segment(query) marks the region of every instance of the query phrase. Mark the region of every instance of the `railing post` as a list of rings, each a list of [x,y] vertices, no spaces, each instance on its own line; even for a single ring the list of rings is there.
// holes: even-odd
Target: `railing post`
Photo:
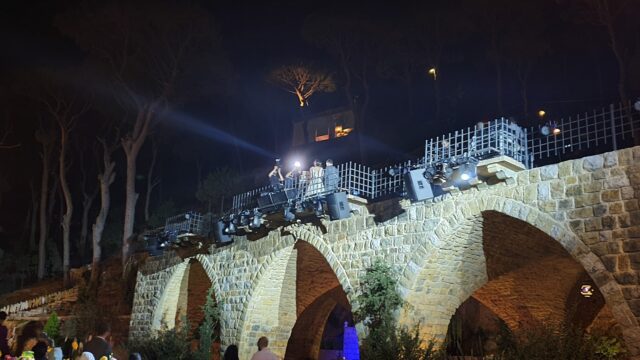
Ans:
[[[610,116],[611,134],[612,138],[613,150],[616,151],[617,149],[617,139],[615,125],[615,108],[614,104],[610,104]]]

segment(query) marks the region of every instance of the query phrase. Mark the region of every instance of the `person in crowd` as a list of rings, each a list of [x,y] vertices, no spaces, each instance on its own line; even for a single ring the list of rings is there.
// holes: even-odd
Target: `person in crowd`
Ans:
[[[274,192],[279,191],[282,189],[282,183],[284,179],[282,175],[280,165],[279,167],[279,162],[277,162],[273,169],[269,172],[268,176],[270,184]]]
[[[8,343],[8,329],[4,324],[7,318],[7,313],[3,311],[0,311],[0,351],[3,357],[4,356],[10,354],[10,349]]]
[[[257,343],[258,348],[258,352],[257,352],[252,356],[251,360],[277,360],[277,357],[269,350],[268,346],[268,342],[269,342],[267,337],[263,336],[264,337],[260,337]]]
[[[228,346],[224,353],[223,360],[239,360],[239,355],[238,348],[237,346],[232,344]]]
[[[285,189],[294,189],[298,185],[301,173],[300,167],[300,163],[296,163],[292,169],[285,175]]]
[[[309,170],[310,174],[310,179],[307,191],[307,196],[315,196],[324,193],[324,182],[323,184],[324,176],[324,170],[321,165],[323,164],[318,160],[314,160],[313,165]]]
[[[333,160],[327,159],[325,163],[326,165],[324,172],[324,185],[325,191],[332,192],[337,191],[339,187],[340,179],[339,173],[337,168],[333,166]]]
[[[43,330],[43,326],[41,322],[35,321],[29,321],[22,329],[16,339],[12,353],[19,357],[24,351],[32,351],[32,349],[39,341],[41,337]]]
[[[97,360],[91,352],[83,352],[79,359],[80,360]]]
[[[129,360],[142,360],[142,358],[140,354],[138,353],[131,353],[129,356]]]
[[[110,335],[111,330],[109,324],[101,321],[96,324],[95,331],[95,336],[91,337],[93,338],[85,344],[84,349],[85,352],[90,352],[96,359],[100,359],[104,356],[108,358],[112,355],[112,350],[111,346],[107,340]]]
[[[48,344],[44,341],[39,341],[32,349],[34,357],[34,360],[47,360]]]

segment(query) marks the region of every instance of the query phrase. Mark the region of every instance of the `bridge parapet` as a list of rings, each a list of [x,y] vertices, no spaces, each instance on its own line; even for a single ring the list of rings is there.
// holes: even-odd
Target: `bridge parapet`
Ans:
[[[531,273],[549,271],[556,264],[566,264],[570,272],[544,273],[545,277],[563,286],[563,302],[571,293],[583,270],[598,288],[623,332],[631,355],[640,355],[640,207],[640,146],[522,171],[509,181],[449,194],[422,202],[412,203],[406,200],[395,200],[374,204],[347,219],[332,221],[324,219],[315,224],[291,224],[271,231],[262,239],[251,241],[243,236],[234,236],[233,244],[193,258],[202,263],[214,286],[217,298],[223,301],[222,344],[239,343],[243,354],[250,352],[259,333],[278,339],[278,352],[283,352],[296,314],[279,305],[278,312],[268,311],[260,304],[290,304],[300,290],[294,283],[283,281],[297,277],[295,267],[288,266],[296,257],[296,242],[305,242],[321,253],[353,307],[361,278],[375,259],[381,259],[396,268],[401,274],[401,293],[412,309],[400,317],[404,322],[421,321],[425,338],[444,336],[451,316],[464,300],[500,276],[508,276],[507,270]],[[175,313],[157,314],[174,308],[163,303],[176,302],[179,291],[167,292],[169,285],[180,286],[189,261],[168,256],[151,261],[139,272],[131,324],[131,337],[143,336],[154,328],[153,318],[175,317]],[[538,318],[559,319],[567,315],[562,301],[536,294],[541,311],[536,312],[535,306],[527,312],[504,317],[513,324]],[[560,291],[543,279],[529,279],[533,283],[549,286],[549,292]],[[543,237],[549,239],[552,245],[534,242]],[[484,300],[489,303],[490,296],[484,292]]]

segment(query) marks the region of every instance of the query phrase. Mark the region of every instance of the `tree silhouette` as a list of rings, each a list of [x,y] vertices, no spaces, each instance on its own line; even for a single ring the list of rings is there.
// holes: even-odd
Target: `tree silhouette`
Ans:
[[[284,90],[293,94],[297,97],[300,107],[308,106],[308,100],[315,92],[331,92],[335,91],[335,84],[331,75],[323,71],[319,70],[300,64],[296,65],[287,65],[281,66],[271,71],[268,77],[270,82],[280,87]]]
[[[78,44],[88,50],[93,57],[104,69],[112,87],[112,94],[118,102],[130,125],[121,138],[121,145],[126,157],[125,210],[122,243],[122,257],[123,269],[129,258],[132,245],[137,201],[139,196],[135,185],[138,155],[149,134],[156,126],[169,105],[176,102],[181,92],[185,90],[184,81],[202,78],[212,70],[204,71],[195,76],[194,71],[201,71],[204,65],[215,68],[215,64],[203,64],[201,59],[214,57],[218,52],[219,40],[207,12],[194,5],[185,6],[163,1],[143,1],[134,3],[113,3],[75,8],[57,18],[57,25],[62,31],[75,39]]]

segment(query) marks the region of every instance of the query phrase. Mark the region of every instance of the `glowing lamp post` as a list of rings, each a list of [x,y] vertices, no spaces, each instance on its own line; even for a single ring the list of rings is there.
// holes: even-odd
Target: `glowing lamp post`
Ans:
[[[433,67],[428,70],[428,74],[433,77],[434,80],[438,79],[437,78],[437,71],[435,67]]]

